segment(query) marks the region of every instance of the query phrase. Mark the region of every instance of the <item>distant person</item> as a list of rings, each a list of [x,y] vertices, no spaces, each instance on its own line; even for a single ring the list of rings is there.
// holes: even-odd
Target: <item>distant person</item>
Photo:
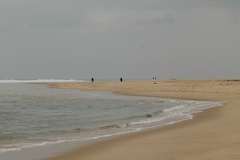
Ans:
[[[122,80],[124,79],[120,78],[120,82],[124,81]]]
[[[94,78],[92,78],[91,81],[94,82]]]

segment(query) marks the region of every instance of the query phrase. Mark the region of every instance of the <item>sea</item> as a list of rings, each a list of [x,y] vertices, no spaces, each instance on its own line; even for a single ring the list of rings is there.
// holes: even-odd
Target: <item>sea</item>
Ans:
[[[202,101],[182,100],[159,98],[147,97],[127,96],[116,94],[110,92],[96,91],[84,91],[71,89],[60,89],[50,88],[37,82],[73,82],[77,81],[80,83],[83,81],[77,80],[52,80],[0,80],[0,160],[13,160],[17,159],[32,160],[38,160],[63,151],[54,149],[57,145],[73,147],[74,145],[79,146],[93,141],[120,135],[142,131],[147,129],[159,127],[186,120],[192,119],[194,113],[213,107],[221,106],[221,102],[209,101]]]

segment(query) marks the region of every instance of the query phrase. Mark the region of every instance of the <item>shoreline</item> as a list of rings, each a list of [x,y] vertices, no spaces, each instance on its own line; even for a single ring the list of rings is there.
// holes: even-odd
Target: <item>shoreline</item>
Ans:
[[[180,99],[197,100],[226,101],[222,107],[216,107],[208,109],[194,115],[193,119],[176,123],[174,124],[126,135],[115,137],[82,147],[76,149],[76,150],[64,153],[55,157],[49,158],[49,160],[57,159],[62,160],[67,159],[72,160],[77,158],[86,159],[159,159],[160,157],[163,159],[192,159],[213,158],[224,159],[221,155],[228,157],[240,157],[240,137],[239,139],[240,128],[236,125],[239,121],[237,117],[240,109],[235,107],[240,104],[238,101],[239,97],[239,81],[211,80],[181,80],[179,81],[158,81],[156,86],[156,81],[128,81],[121,83],[115,81],[107,82],[97,82],[91,83],[87,82],[73,83],[48,83],[49,87],[59,88],[89,90],[111,91],[115,93],[128,95],[145,96]],[[229,118],[229,113],[236,113]]]

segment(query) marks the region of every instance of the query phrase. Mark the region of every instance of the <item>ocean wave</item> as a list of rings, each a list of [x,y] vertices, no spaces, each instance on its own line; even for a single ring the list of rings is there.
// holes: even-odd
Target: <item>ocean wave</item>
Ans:
[[[168,108],[166,108],[160,111],[155,112],[152,114],[146,114],[147,119],[142,119],[138,121],[136,121],[129,123],[130,126],[139,125],[145,125],[155,123],[157,123],[168,120],[170,121],[173,122],[177,122],[183,120],[190,119],[194,118],[192,114],[203,110],[206,109],[218,106],[221,106],[222,104],[221,102],[203,101],[189,101],[189,103],[182,105],[178,105],[174,107]],[[171,124],[170,122],[168,123]]]
[[[136,122],[132,122],[134,121],[128,123],[120,124],[107,125],[107,126],[100,127],[100,129],[113,129],[120,128],[129,127],[135,125],[146,124],[156,122],[158,122],[162,120],[162,117],[159,117],[160,114],[164,112],[162,110],[148,114],[136,116],[125,118],[130,120],[137,119],[142,119]]]
[[[100,127],[100,129],[108,129],[117,128],[121,128],[121,125],[108,125],[106,126]]]
[[[46,132],[38,132],[39,135],[44,135],[42,136],[49,135],[64,135],[78,133],[88,132],[90,130],[86,129],[78,128],[73,128],[75,129],[63,130],[54,130]]]
[[[43,142],[27,143],[22,143],[10,145],[3,147],[5,146],[1,146],[4,148],[0,148],[0,153],[3,153],[11,151],[19,151],[23,149],[37,147],[41,146],[45,146],[53,144],[57,144],[60,143],[65,142],[64,140],[61,140],[57,141],[47,142]]]
[[[7,80],[0,80],[0,83],[37,83],[52,82],[84,82],[84,80],[66,79],[34,79],[30,80],[32,79],[26,80],[21,80],[9,79],[11,80],[5,79]]]
[[[155,118],[150,118],[138,121],[134,122],[131,122],[130,124],[131,126],[136,125],[141,125],[148,124],[156,122],[159,122],[165,119],[164,117],[153,117]]]

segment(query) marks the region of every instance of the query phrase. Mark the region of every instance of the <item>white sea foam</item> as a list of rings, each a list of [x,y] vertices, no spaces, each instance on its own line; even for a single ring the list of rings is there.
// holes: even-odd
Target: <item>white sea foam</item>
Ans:
[[[130,124],[131,126],[138,125],[143,125],[161,122],[165,121],[169,121],[168,123],[164,122],[167,124],[170,124],[184,120],[191,119],[193,118],[193,113],[196,113],[206,109],[218,106],[221,106],[222,104],[221,102],[205,101],[182,101],[185,103],[182,105],[178,105],[174,107],[163,109],[162,112],[159,112],[159,115],[142,120],[135,122],[131,122]],[[171,100],[171,102],[176,102],[176,100]],[[148,128],[150,127],[145,127]]]
[[[85,82],[82,80],[68,79],[69,80],[61,79],[41,79],[25,80],[19,80],[11,79],[8,79],[4,80],[0,80],[0,83],[35,83],[50,82]]]
[[[162,117],[156,117],[154,118],[149,118],[145,120],[141,120],[136,122],[131,122],[130,125],[135,125],[148,124],[161,121],[166,118]]]

